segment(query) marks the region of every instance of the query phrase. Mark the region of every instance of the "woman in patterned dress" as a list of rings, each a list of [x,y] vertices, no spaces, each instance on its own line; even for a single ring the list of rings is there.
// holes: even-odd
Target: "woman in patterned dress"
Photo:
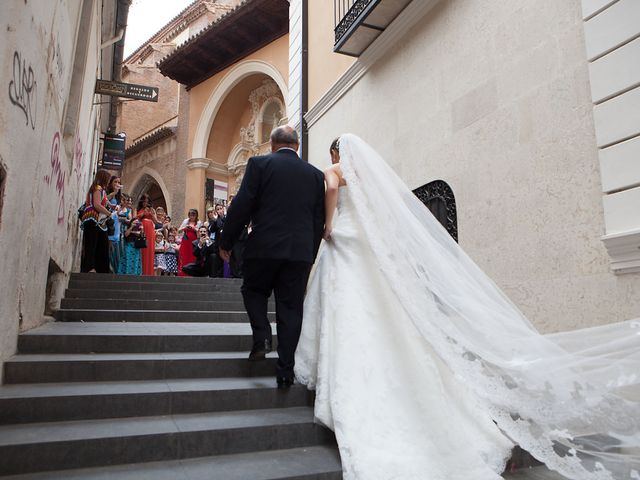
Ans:
[[[108,202],[105,191],[111,177],[110,172],[101,169],[97,171],[96,175],[87,195],[83,213],[80,219],[83,232],[83,253],[81,263],[81,272],[110,273],[107,228],[105,222],[112,215],[107,206]]]

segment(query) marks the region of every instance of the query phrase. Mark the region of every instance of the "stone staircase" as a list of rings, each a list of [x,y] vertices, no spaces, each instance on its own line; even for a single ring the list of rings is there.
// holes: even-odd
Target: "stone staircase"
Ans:
[[[275,388],[275,354],[270,354],[265,362],[250,363],[246,359],[252,338],[236,280],[73,274],[56,321],[20,335],[17,355],[5,363],[4,384],[0,389],[0,477],[22,479],[341,479],[340,461],[333,433],[313,423],[312,394],[299,384],[286,391]]]
[[[0,475],[3,479],[172,480],[277,480],[325,480],[342,479],[340,461],[333,433],[313,423],[313,395],[299,384],[285,391],[275,388],[275,352],[264,362],[250,363],[246,359],[252,339],[237,280],[73,274],[55,322],[19,335],[18,354],[4,364],[4,385],[0,387]],[[524,480],[559,480],[563,478],[539,466],[505,474],[505,478]],[[526,468],[530,459],[521,453],[515,456],[513,465]]]

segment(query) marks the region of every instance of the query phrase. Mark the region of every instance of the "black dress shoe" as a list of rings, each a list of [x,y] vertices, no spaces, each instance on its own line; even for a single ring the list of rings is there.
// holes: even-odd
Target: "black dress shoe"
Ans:
[[[294,379],[293,378],[283,377],[278,376],[277,378],[276,376],[278,390],[279,389],[287,389],[291,387],[294,383]]]
[[[248,358],[249,361],[257,361],[264,360],[267,353],[272,352],[271,341],[269,340],[265,340],[264,343],[255,345],[252,349]]]

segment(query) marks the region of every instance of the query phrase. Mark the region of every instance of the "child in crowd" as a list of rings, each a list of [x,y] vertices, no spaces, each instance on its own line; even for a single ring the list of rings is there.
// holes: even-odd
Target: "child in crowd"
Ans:
[[[162,275],[167,269],[166,260],[166,256],[167,242],[165,242],[164,237],[161,231],[157,231],[155,235],[155,250],[154,263],[155,275],[158,276]]]
[[[180,247],[176,242],[176,236],[175,232],[171,231],[168,236],[167,241],[167,248],[165,252],[166,269],[165,272],[166,275],[173,276],[177,275],[178,269],[178,251]]]

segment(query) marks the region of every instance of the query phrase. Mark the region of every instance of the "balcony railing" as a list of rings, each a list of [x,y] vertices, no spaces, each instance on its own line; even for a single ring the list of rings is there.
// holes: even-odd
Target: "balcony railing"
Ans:
[[[335,36],[334,51],[340,53],[357,57],[382,33],[395,18],[412,0],[334,0],[334,30]]]

